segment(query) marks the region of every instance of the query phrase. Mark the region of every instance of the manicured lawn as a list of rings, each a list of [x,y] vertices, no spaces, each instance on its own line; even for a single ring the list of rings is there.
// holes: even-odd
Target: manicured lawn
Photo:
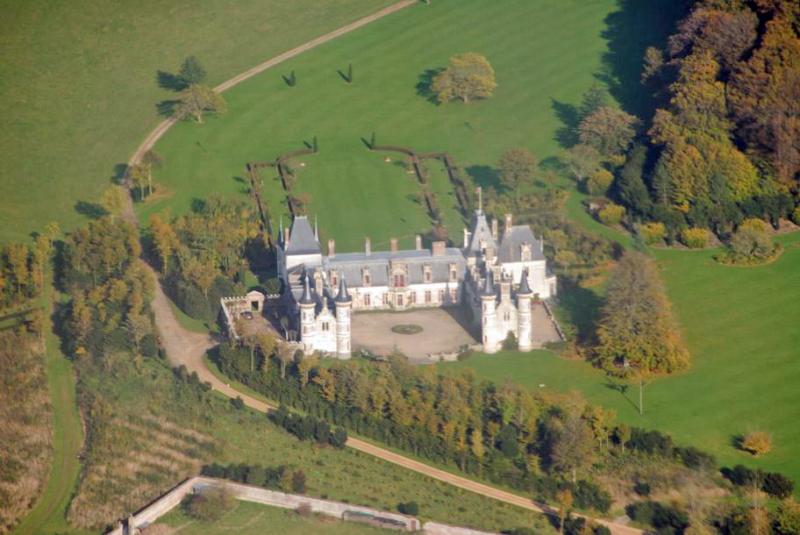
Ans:
[[[80,201],[95,203],[115,172],[115,165],[125,162],[151,128],[159,121],[155,104],[174,95],[156,85],[156,70],[175,72],[184,57],[195,54],[209,72],[209,82],[216,84],[277,54],[388,5],[393,0],[180,0],[135,2],[98,0],[76,0],[68,3],[28,0],[21,2],[4,2],[0,26],[0,113],[5,119],[0,139],[0,241],[23,239],[52,219],[69,228],[83,220],[75,205]]]
[[[591,401],[614,409],[621,420],[640,426],[669,432],[682,444],[693,445],[713,453],[724,463],[742,463],[782,472],[800,481],[800,382],[800,331],[797,327],[800,298],[800,232],[779,237],[787,251],[776,261],[766,266],[744,268],[722,266],[712,259],[713,251],[656,250],[654,254],[658,260],[693,359],[691,370],[682,374],[657,380],[645,389],[645,415],[640,417],[637,411],[638,388],[632,384],[625,395],[604,374],[582,361],[568,361],[545,351],[526,354],[479,355],[459,363],[442,365],[444,369],[474,368],[481,376],[500,381],[508,378],[534,388],[552,388],[560,391],[579,390]],[[773,451],[757,460],[733,448],[734,437],[754,429],[764,429],[773,435]]]
[[[560,152],[559,132],[572,107],[597,78],[608,80],[613,89],[634,82],[629,65],[639,66],[643,41],[655,42],[667,31],[674,11],[668,2],[652,2],[645,8],[609,0],[590,2],[575,0],[508,0],[501,2],[482,0],[443,0],[411,7],[300,56],[227,92],[229,112],[202,125],[182,123],[156,145],[167,161],[158,178],[170,194],[138,208],[142,216],[169,208],[173,214],[189,209],[193,200],[213,193],[240,195],[245,162],[271,160],[318,137],[320,152],[297,163],[297,191],[312,194],[308,213],[319,217],[322,239],[336,238],[338,250],[361,249],[364,236],[370,235],[375,247],[385,247],[392,235],[409,245],[413,234],[430,230],[430,220],[415,198],[420,189],[397,161],[385,162],[386,153],[370,153],[362,141],[375,133],[379,144],[405,145],[420,151],[449,151],[477,185],[496,181],[492,167],[502,152],[513,146],[527,146],[543,160]],[[499,87],[494,98],[480,102],[436,106],[415,88],[424,72],[444,66],[452,54],[474,50],[486,55],[496,70]],[[459,242],[461,220],[443,171],[431,162],[432,183],[452,238]],[[276,220],[286,213],[283,193],[272,169],[263,171],[264,189]],[[621,26],[632,32],[645,20],[650,32],[633,39],[620,39]],[[353,63],[354,83],[348,84],[336,73]],[[289,88],[280,76],[295,70],[298,85]],[[613,90],[625,102],[625,93]]]
[[[236,507],[217,521],[211,522],[197,521],[188,516],[178,507],[157,522],[180,529],[180,533],[186,535],[218,535],[234,533],[241,535],[260,535],[264,533],[279,533],[283,535],[306,535],[311,533],[323,535],[374,535],[394,533],[394,531],[380,529],[362,524],[338,521],[330,517],[314,516],[303,517],[294,511],[247,502],[237,502]]]

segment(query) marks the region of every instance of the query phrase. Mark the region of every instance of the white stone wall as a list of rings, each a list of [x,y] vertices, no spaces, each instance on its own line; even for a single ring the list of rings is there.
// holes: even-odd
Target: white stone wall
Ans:
[[[431,535],[492,535],[488,532],[480,531],[433,522],[426,522],[423,526],[417,518],[372,508],[313,498],[305,496],[285,493],[219,479],[199,476],[187,480],[131,517],[135,528],[139,528],[148,526],[173,509],[190,493],[210,487],[226,487],[236,499],[287,509],[296,509],[303,505],[309,506],[312,512],[342,519],[346,512],[360,512],[401,522],[406,526],[406,531],[419,531]],[[116,528],[108,531],[106,535],[125,535],[127,532],[120,523]]]
[[[509,276],[515,285],[519,283],[524,270],[528,269],[528,282],[530,287],[534,294],[538,294],[539,298],[544,299],[551,297],[550,279],[547,277],[545,260],[536,260],[538,261],[501,263],[501,270],[504,276]],[[555,278],[554,276],[551,278],[554,283]]]
[[[403,288],[396,288],[384,286],[354,287],[350,289],[350,294],[353,299],[353,310],[357,311],[380,310],[401,310],[419,308],[436,308],[444,306],[455,306],[460,304],[462,299],[462,281],[450,283],[434,283],[412,284]],[[425,292],[430,292],[431,298],[429,303],[425,302]],[[403,295],[403,304],[398,306],[397,295]],[[367,306],[365,296],[369,295],[369,304]],[[440,292],[444,292],[444,298],[440,299]],[[411,293],[415,294],[415,300],[412,301]],[[388,296],[388,302],[384,302],[384,296]]]

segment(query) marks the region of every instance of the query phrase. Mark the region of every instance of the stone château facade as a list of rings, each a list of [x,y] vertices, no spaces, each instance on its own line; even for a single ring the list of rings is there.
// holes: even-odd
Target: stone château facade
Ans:
[[[334,240],[329,240],[327,255],[323,255],[316,227],[304,216],[295,217],[290,228],[281,229],[278,249],[278,270],[284,289],[282,298],[305,353],[317,351],[347,359],[351,353],[351,324],[353,312],[373,310],[405,310],[415,308],[460,306],[467,307],[480,331],[484,352],[491,353],[498,351],[509,333],[514,333],[521,351],[530,350],[532,342],[531,306],[533,299],[547,299],[556,294],[556,277],[549,273],[543,253],[543,241],[535,237],[528,225],[512,225],[512,215],[506,216],[502,234],[496,219],[490,225],[480,206],[474,213],[470,228],[464,230],[462,248],[447,247],[445,242],[432,242],[430,249],[423,248],[421,236],[416,236],[416,247],[411,250],[398,250],[396,239],[391,239],[390,251],[373,251],[368,237],[363,252],[337,254]]]

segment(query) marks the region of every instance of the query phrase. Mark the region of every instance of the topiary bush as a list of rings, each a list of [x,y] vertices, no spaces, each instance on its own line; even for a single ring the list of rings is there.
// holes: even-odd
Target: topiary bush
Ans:
[[[596,171],[586,179],[584,187],[587,193],[591,195],[596,195],[601,196],[606,194],[612,183],[614,178],[612,173],[605,169],[601,168]]]

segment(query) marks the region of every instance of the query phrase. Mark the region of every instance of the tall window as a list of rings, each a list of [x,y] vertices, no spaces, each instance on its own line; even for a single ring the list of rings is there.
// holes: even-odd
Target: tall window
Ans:
[[[364,269],[362,277],[363,279],[363,285],[366,286],[370,286],[371,284],[371,276],[368,270]]]
[[[432,281],[432,276],[431,267],[429,266],[424,266],[423,269],[424,282],[429,283]]]
[[[424,294],[424,301],[426,304],[430,304],[432,299],[432,295],[430,290],[426,290]]]
[[[444,290],[440,289],[438,293],[438,300],[440,303],[444,302],[444,298],[445,294]]]
[[[365,294],[364,297],[364,305],[367,306],[371,306],[371,295],[369,294]]]
[[[389,303],[389,295],[388,293],[384,293],[383,295],[382,293],[382,301],[383,305],[388,305]]]
[[[403,306],[404,302],[403,295],[401,294],[399,295],[397,295],[397,305],[399,306]]]
[[[457,270],[455,265],[451,263],[449,270],[449,278],[450,282],[455,282],[457,279]]]
[[[394,286],[397,287],[401,288],[405,286],[405,278],[404,274],[395,274],[394,277]]]
[[[329,331],[329,323],[327,322],[323,322],[322,325],[322,331]]]
[[[409,294],[409,298],[410,304],[416,304],[417,300],[417,297],[416,292],[412,292]]]

